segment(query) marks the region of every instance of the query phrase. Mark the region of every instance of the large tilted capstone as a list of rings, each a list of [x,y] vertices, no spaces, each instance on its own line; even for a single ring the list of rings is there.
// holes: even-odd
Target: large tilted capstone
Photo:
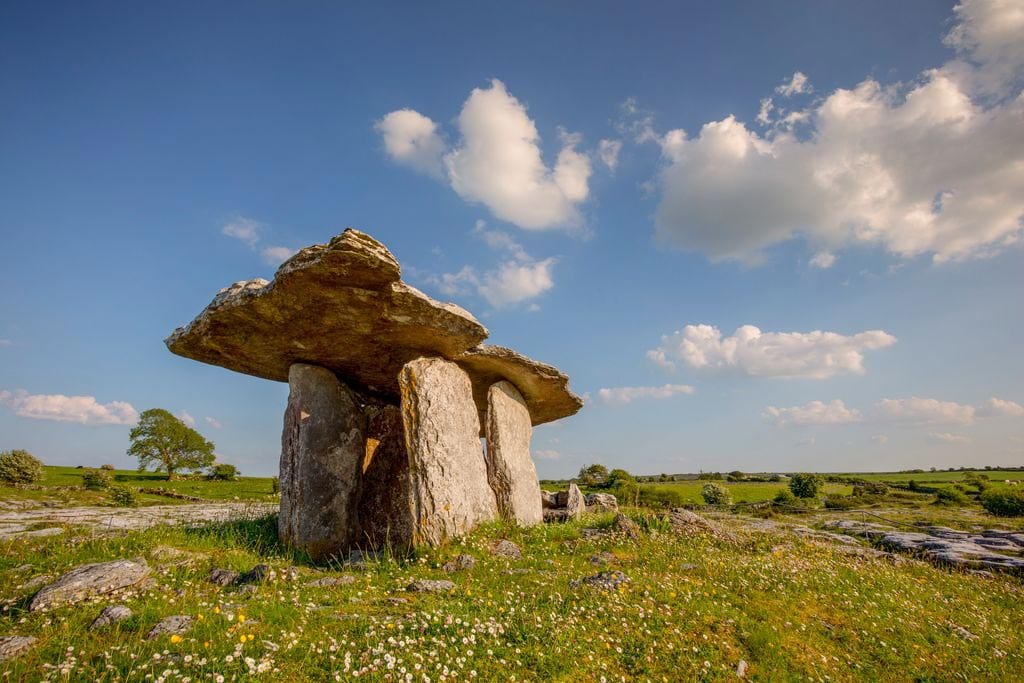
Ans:
[[[543,513],[537,475],[530,451],[532,431],[530,416],[524,400],[514,385],[507,381],[500,381],[491,386],[488,393],[488,406],[485,429],[487,445],[487,467],[488,481],[495,494],[499,513],[504,518],[524,526],[536,524],[543,521]]]
[[[280,537],[318,559],[339,556],[351,549],[440,543],[500,514],[525,526],[541,521],[540,491],[530,453],[531,427],[577,413],[583,401],[570,391],[565,373],[506,348],[482,344],[488,331],[468,312],[453,304],[438,302],[401,281],[398,261],[381,242],[350,228],[326,243],[305,248],[280,266],[273,280],[245,280],[222,290],[192,322],[174,331],[164,343],[175,354],[267,379],[290,382],[290,393],[282,433]],[[480,437],[488,438],[489,461],[484,453]]]
[[[280,466],[281,503],[278,524],[280,537],[285,543],[305,551],[314,559],[325,559],[349,547],[355,529],[359,488],[366,447],[366,418],[357,394],[349,389],[330,370],[306,364],[293,364],[289,371],[289,397],[285,413]]]
[[[436,545],[468,532],[478,523],[495,519],[497,510],[494,493],[488,485],[483,449],[479,436],[480,427],[469,376],[457,364],[437,358],[421,358],[406,364],[399,377],[402,399],[402,414],[411,475],[415,521],[414,542]]]

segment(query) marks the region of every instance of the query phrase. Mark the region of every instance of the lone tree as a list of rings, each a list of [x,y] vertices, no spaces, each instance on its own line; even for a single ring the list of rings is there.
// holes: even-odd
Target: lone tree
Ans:
[[[798,498],[808,499],[816,497],[823,484],[822,478],[817,475],[805,473],[801,473],[792,475],[789,485],[789,490]]]
[[[602,485],[606,480],[609,473],[606,466],[599,464],[594,464],[582,467],[577,477],[583,485],[592,487]]]
[[[142,470],[154,463],[156,471],[166,471],[168,480],[173,479],[176,471],[199,469],[210,466],[214,461],[214,444],[166,410],[162,409],[149,409],[141,414],[139,422],[130,432],[131,445],[126,453],[139,459],[139,469]]]

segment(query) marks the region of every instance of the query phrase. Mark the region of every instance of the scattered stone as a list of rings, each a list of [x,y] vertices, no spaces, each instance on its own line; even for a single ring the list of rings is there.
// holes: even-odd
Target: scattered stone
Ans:
[[[487,468],[488,482],[495,495],[498,512],[504,518],[523,526],[530,526],[543,522],[542,504],[538,495],[539,485],[530,450],[532,430],[530,413],[520,392],[509,382],[503,380],[492,385],[488,390],[485,429],[487,448]]]
[[[421,592],[432,593],[452,591],[456,586],[452,581],[444,580],[421,579],[412,582],[407,586],[406,590],[410,592]]]
[[[116,560],[111,562],[87,564],[76,568],[60,577],[57,581],[41,589],[33,598],[29,606],[29,611],[35,611],[64,604],[72,604],[92,596],[109,593],[137,585],[149,575],[150,569],[142,558],[135,560]]]
[[[629,582],[630,580],[622,571],[615,570],[600,572],[594,575],[570,582],[571,587],[587,586],[604,590],[615,590],[621,585]]]
[[[279,478],[281,495],[278,525],[280,538],[288,545],[306,551],[315,562],[343,553],[353,539],[358,501],[358,490],[366,448],[365,436],[366,416],[362,410],[360,397],[339,380],[329,369],[296,362],[289,370],[289,395],[284,420]]]
[[[238,577],[236,583],[240,585],[251,584],[260,584],[266,581],[271,581],[276,578],[276,574],[268,564],[258,564],[249,571],[242,574]]]
[[[23,564],[11,570],[16,573],[23,573],[31,571],[34,569],[34,565],[30,564]]]
[[[164,618],[153,627],[149,632],[147,636],[150,640],[163,636],[181,635],[188,632],[192,627],[194,621],[194,617],[187,615],[172,615]]]
[[[521,550],[516,544],[506,539],[502,539],[491,545],[491,555],[501,556],[513,559],[520,559],[522,555]]]
[[[307,587],[332,587],[344,585],[349,585],[355,583],[355,578],[351,576],[345,575],[338,577],[325,577],[308,582],[304,584]]]
[[[400,374],[399,383],[402,394],[402,410],[412,481],[415,526],[413,544],[441,545],[450,538],[466,534],[479,523],[495,519],[497,515],[495,496],[487,481],[487,469],[479,436],[480,426],[469,377],[456,364],[437,358],[422,358],[406,363]]]
[[[154,561],[175,566],[187,566],[205,557],[204,554],[186,551],[166,545],[161,545],[156,547],[150,552],[150,556]]]
[[[588,512],[613,512],[618,511],[618,504],[616,496],[606,493],[593,493],[585,495],[585,504]]]
[[[570,516],[574,518],[580,518],[586,511],[586,503],[585,498],[576,484],[570,483],[566,496],[565,508]]]
[[[442,570],[449,573],[471,569],[475,566],[476,562],[475,558],[473,556],[466,554],[461,554],[449,561],[442,566]]]
[[[233,584],[240,576],[239,572],[233,570],[221,568],[214,568],[210,573],[208,578],[211,583],[220,586],[227,586]]]
[[[0,662],[4,662],[20,655],[27,651],[35,644],[37,639],[35,637],[19,636],[15,635],[0,637]]]
[[[89,630],[95,630],[120,621],[130,618],[133,614],[131,609],[123,605],[112,605],[104,608],[92,623]]]
[[[245,596],[249,596],[255,594],[258,590],[258,585],[251,583],[241,585],[236,592],[238,595]]]
[[[954,632],[960,637],[965,640],[971,641],[980,639],[977,635],[972,633],[965,628],[952,622],[948,622],[949,625]]]
[[[556,523],[567,522],[574,518],[565,508],[556,508],[554,509],[547,509],[543,510],[543,518],[546,523]]]
[[[554,493],[543,490],[541,490],[541,499],[542,509],[547,510],[556,507],[556,496]]]
[[[615,518],[611,527],[613,531],[624,535],[631,539],[635,540],[639,538],[641,531],[639,525],[629,517],[619,512]]]
[[[385,603],[393,605],[403,605],[408,603],[409,601],[408,599],[399,597],[389,597],[384,600]]]
[[[739,541],[732,533],[694,513],[684,508],[676,508],[671,510],[665,518],[673,532],[683,535],[705,534],[726,542],[735,544]]]
[[[739,660],[736,670],[736,674],[737,678],[744,679],[746,677],[748,666],[747,662],[744,660]]]
[[[24,590],[34,590],[51,581],[53,577],[49,574],[42,574],[31,578],[24,583],[21,587]]]
[[[589,562],[594,565],[605,565],[615,560],[615,556],[610,552],[606,551],[602,551],[590,557]]]

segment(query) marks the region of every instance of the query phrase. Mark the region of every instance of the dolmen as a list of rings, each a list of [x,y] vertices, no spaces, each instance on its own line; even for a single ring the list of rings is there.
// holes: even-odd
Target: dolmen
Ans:
[[[543,520],[540,488],[529,448],[533,426],[576,414],[583,401],[569,390],[566,374],[504,347],[481,344],[489,332],[467,311],[453,304],[438,302],[400,280],[400,264],[381,242],[350,228],[327,243],[304,248],[282,264],[271,281],[252,279],[224,288],[191,323],[174,331],[164,342],[177,355],[290,385],[281,446],[279,534],[283,542],[307,552],[315,560],[342,557],[352,549],[437,545],[470,531],[475,525],[501,517],[524,526]]]

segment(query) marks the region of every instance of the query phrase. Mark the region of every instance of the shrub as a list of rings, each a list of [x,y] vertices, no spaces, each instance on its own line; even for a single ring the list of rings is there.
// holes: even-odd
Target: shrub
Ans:
[[[279,478],[275,476],[271,478],[271,494],[278,494],[280,491]]]
[[[852,495],[856,497],[884,495],[888,493],[889,488],[885,483],[879,482],[862,482],[854,484]]]
[[[671,508],[684,506],[688,502],[682,492],[678,490],[678,487],[669,486],[661,487],[645,486],[640,488],[639,497],[639,504],[651,507],[666,507]]]
[[[962,505],[968,502],[967,496],[961,491],[954,488],[939,488],[935,494],[937,503],[948,505]]]
[[[239,474],[238,469],[233,465],[225,463],[215,463],[211,468],[208,478],[213,480],[232,481],[236,480]]]
[[[1018,490],[991,490],[984,493],[980,498],[982,506],[991,514],[1000,516],[1011,517],[1024,516],[1024,491]]]
[[[831,495],[825,498],[824,505],[826,509],[845,510],[849,510],[857,507],[861,503],[860,499],[851,496]]]
[[[817,497],[819,491],[822,485],[822,480],[819,476],[814,474],[801,473],[793,475],[789,484],[790,491],[798,498],[808,499]]]
[[[796,502],[796,498],[788,488],[785,488],[778,491],[773,500],[776,503],[786,505],[792,505]]]
[[[30,484],[40,479],[43,472],[43,463],[25,450],[17,449],[0,453],[0,481],[11,484]]]
[[[100,469],[102,470],[109,471],[114,471],[116,467],[112,464],[107,463],[109,464],[105,464],[101,465]]]
[[[118,485],[109,487],[109,494],[111,502],[115,505],[123,507],[133,507],[137,505],[138,500],[137,494],[135,490],[126,486],[122,486]]]
[[[109,488],[112,482],[112,478],[108,471],[102,470],[86,470],[82,476],[83,486],[89,490],[101,490]]]
[[[701,490],[701,495],[705,503],[709,505],[727,505],[731,504],[731,498],[727,489],[719,484],[709,483],[703,486]]]

